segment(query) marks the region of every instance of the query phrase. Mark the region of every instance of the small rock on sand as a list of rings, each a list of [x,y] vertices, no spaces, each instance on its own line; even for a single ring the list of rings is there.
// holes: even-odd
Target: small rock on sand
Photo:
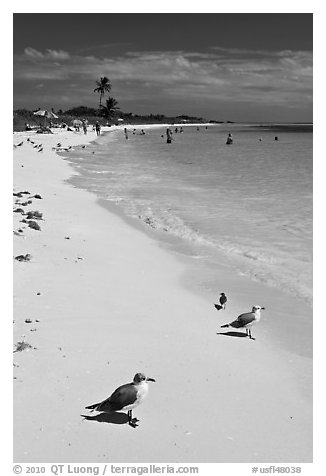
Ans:
[[[26,255],[17,255],[15,258],[15,260],[23,262],[30,261],[31,259],[31,255],[27,253]]]
[[[39,231],[41,230],[41,228],[37,222],[31,220],[31,221],[28,222],[28,226],[33,229]]]

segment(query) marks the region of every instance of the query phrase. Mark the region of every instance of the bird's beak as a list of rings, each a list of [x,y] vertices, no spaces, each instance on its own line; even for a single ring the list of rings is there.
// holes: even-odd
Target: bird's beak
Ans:
[[[146,381],[149,381],[156,382],[155,379],[151,378],[147,378]]]

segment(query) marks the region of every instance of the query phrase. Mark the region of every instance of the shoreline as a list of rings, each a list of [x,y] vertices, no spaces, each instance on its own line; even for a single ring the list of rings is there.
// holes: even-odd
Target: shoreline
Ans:
[[[95,195],[67,184],[72,168],[51,149],[57,137],[67,145],[89,143],[90,135],[67,133],[26,135],[44,144],[40,154],[25,142],[14,150],[14,174],[15,191],[26,190],[42,196],[42,200],[33,200],[28,209],[42,211],[41,231],[25,228],[22,236],[14,236],[14,256],[31,252],[32,260],[28,263],[15,262],[14,325],[15,342],[23,336],[37,349],[14,354],[15,394],[15,460],[29,462],[71,461],[162,462],[311,462],[312,455],[311,416],[310,360],[281,350],[274,346],[264,328],[265,317],[254,329],[257,341],[216,336],[221,320],[230,318],[243,307],[244,289],[239,289],[233,304],[222,315],[214,310],[211,303],[184,285],[188,271],[187,263],[167,251],[153,238],[131,226],[121,217],[100,206]],[[149,397],[137,411],[141,426],[135,430],[106,421],[85,421],[79,417],[85,405],[108,396],[115,387],[130,380],[136,371],[143,371],[158,381],[151,386]],[[23,402],[31,409],[27,416],[19,404]],[[158,427],[161,439],[160,448],[155,444]],[[202,430],[209,436],[204,447],[201,436]],[[221,270],[216,270],[216,280],[221,279]],[[15,213],[15,231],[20,217]],[[249,445],[247,433],[255,443]],[[25,132],[13,136],[24,137]],[[30,326],[25,319],[33,320]]]
[[[266,343],[271,342],[275,346],[308,358],[312,358],[312,334],[311,330],[312,308],[310,301],[301,296],[299,297],[289,291],[260,280],[254,280],[249,276],[238,270],[234,260],[230,264],[230,257],[223,252],[219,252],[218,265],[220,269],[216,271],[216,262],[211,263],[207,261],[200,263],[193,251],[191,243],[187,243],[181,238],[162,231],[147,224],[141,219],[127,215],[119,204],[102,198],[92,191],[78,184],[78,179],[73,186],[79,189],[88,191],[97,197],[98,204],[110,212],[115,214],[130,226],[143,233],[158,243],[161,248],[174,255],[185,267],[181,282],[189,291],[198,295],[209,303],[208,313],[215,313],[218,322],[220,315],[212,308],[218,297],[218,290],[232,291],[232,304],[236,305],[230,309],[238,316],[244,306],[251,310],[252,303],[260,301],[270,309],[273,309],[273,319],[265,321],[265,333]],[[75,167],[76,162],[71,162],[71,166],[77,176],[80,175],[80,169]],[[287,329],[292,328],[291,332],[283,333],[284,322]],[[123,131],[122,126],[114,132]],[[147,125],[148,130],[152,125]],[[147,128],[146,125],[140,127]],[[68,179],[68,184],[72,184]],[[222,280],[218,277],[222,275]]]

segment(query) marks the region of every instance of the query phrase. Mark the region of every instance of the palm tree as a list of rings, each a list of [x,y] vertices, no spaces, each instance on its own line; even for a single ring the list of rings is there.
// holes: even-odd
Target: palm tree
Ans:
[[[119,110],[118,103],[118,102],[115,98],[111,97],[108,97],[110,98],[106,100],[106,104],[104,107],[103,105],[101,106],[102,110],[101,111],[104,116],[109,119],[110,118]]]
[[[97,86],[98,87],[94,89],[94,92],[98,92],[100,95],[100,100],[99,105],[101,108],[101,101],[104,94],[110,92],[111,88],[111,83],[108,77],[101,77],[99,82],[98,79],[96,82]]]

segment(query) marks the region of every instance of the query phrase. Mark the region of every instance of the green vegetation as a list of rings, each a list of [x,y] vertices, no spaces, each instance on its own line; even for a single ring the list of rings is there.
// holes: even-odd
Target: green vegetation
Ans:
[[[96,81],[97,86],[98,87],[94,89],[94,92],[96,92],[100,94],[100,99],[99,106],[101,109],[101,100],[105,93],[109,93],[111,90],[111,84],[110,79],[104,76],[100,78],[100,81]]]
[[[128,113],[122,112],[118,106],[118,101],[113,97],[109,97],[103,106],[102,101],[103,96],[111,91],[112,85],[110,79],[105,76],[96,81],[97,87],[93,90],[100,95],[99,105],[98,109],[86,106],[80,106],[71,108],[64,111],[61,109],[55,111],[52,106],[51,111],[57,115],[59,119],[52,119],[52,124],[48,123],[54,127],[60,127],[65,124],[71,127],[74,119],[87,120],[89,124],[95,124],[96,120],[103,126],[117,124],[119,119],[123,119],[124,124],[134,125],[141,124],[148,124],[203,123],[208,122],[205,118],[185,115],[173,116],[166,116],[162,114],[158,114],[140,115],[129,112]],[[44,126],[44,121],[43,117],[34,116],[33,111],[25,109],[18,109],[14,111],[13,120],[13,131],[22,131],[26,129],[26,123],[32,128],[39,128]],[[222,121],[208,121],[213,123],[224,122]]]
[[[105,106],[101,105],[101,116],[102,114],[104,118],[111,119],[118,115],[117,114],[119,110],[118,103],[118,101],[112,97],[108,97],[110,98],[106,100],[106,104]]]

